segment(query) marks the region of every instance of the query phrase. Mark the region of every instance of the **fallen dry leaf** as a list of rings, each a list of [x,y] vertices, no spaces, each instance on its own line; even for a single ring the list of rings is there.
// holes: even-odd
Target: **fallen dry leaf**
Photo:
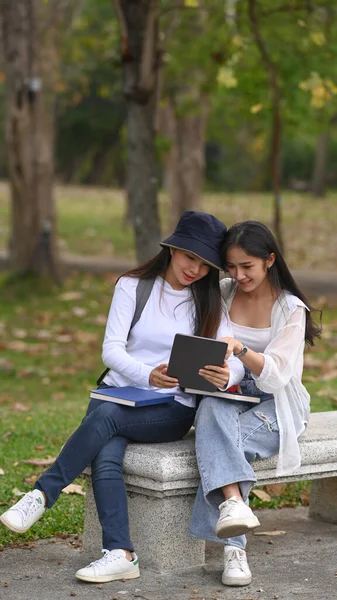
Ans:
[[[21,491],[16,487],[12,489],[12,492],[14,496],[21,496],[25,494],[26,493]]]
[[[310,383],[314,383],[318,381],[319,381],[320,377],[318,376],[307,375],[303,375],[302,377],[302,381],[305,382]]]
[[[43,340],[47,340],[52,338],[52,332],[43,328],[35,333],[35,337],[38,339]]]
[[[334,369],[326,373],[322,376],[321,375],[321,380],[324,381],[329,381],[337,378],[337,369]]]
[[[84,492],[82,486],[78,484],[71,484],[62,490],[63,493],[69,494],[73,493],[85,496],[86,494],[86,492]]]
[[[59,299],[65,301],[71,301],[78,300],[82,298],[83,298],[83,292],[79,291],[68,291],[70,292],[65,292],[60,295],[59,294]]]
[[[253,535],[260,536],[275,536],[282,535],[286,534],[286,531],[279,530],[275,530],[273,531],[255,532],[254,531]]]
[[[76,340],[84,344],[89,343],[89,344],[97,342],[101,338],[100,334],[94,332],[82,331],[80,330],[75,333],[75,336]]]
[[[39,476],[36,474],[37,475],[32,475],[28,477],[24,478],[24,482],[28,485],[33,485],[35,483]]]
[[[311,505],[310,504],[310,490],[303,490],[300,495],[300,500],[301,498],[302,505],[307,506]]]
[[[320,368],[324,360],[313,357],[315,356],[306,355],[304,359],[304,367],[309,369],[312,368]]]
[[[16,329],[12,329],[12,333],[15,338],[22,339],[26,338],[28,334],[26,330],[22,329],[18,329],[14,328]]]
[[[72,312],[73,315],[80,318],[85,316],[87,313],[88,312],[86,308],[82,307],[78,307],[77,306],[73,307],[71,312]]]
[[[73,336],[69,334],[60,334],[62,335],[57,335],[55,339],[58,343],[69,343],[73,341]]]
[[[25,351],[27,346],[26,342],[19,340],[12,340],[14,341],[10,341],[7,345],[7,348],[12,351],[17,352],[21,352]]]
[[[22,460],[23,463],[38,466],[49,466],[55,462],[56,458],[54,457],[48,457],[46,458],[37,458]]]
[[[9,360],[5,358],[0,358],[0,371],[7,372],[13,371],[14,369],[14,363]]]
[[[90,324],[98,325],[101,326],[105,326],[107,321],[107,315],[103,314],[98,314],[97,316],[90,320]]]
[[[253,494],[261,500],[267,502],[271,500],[271,496],[266,492],[264,490],[254,489],[253,489],[251,493]]]
[[[21,403],[17,402],[13,405],[12,410],[14,412],[28,412],[29,410],[29,408]]]
[[[60,401],[64,400],[65,396],[65,393],[63,392],[56,392],[52,394],[52,399],[56,401]]]
[[[285,483],[278,483],[274,484],[271,484],[264,486],[265,489],[268,494],[273,497],[281,495],[285,488],[287,484]]]

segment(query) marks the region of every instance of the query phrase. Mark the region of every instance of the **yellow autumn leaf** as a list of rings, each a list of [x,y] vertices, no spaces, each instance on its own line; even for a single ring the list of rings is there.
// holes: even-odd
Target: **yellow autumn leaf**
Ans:
[[[250,150],[254,157],[255,156],[260,155],[264,152],[266,145],[266,138],[264,134],[261,134],[256,136],[253,140],[250,145]]]
[[[226,67],[221,67],[218,72],[217,79],[217,83],[221,86],[228,88],[233,88],[237,87],[237,80],[233,73],[233,69]]]
[[[313,97],[312,98],[310,104],[313,108],[322,108],[326,105],[325,104],[324,100]]]
[[[250,112],[253,114],[257,114],[259,112],[263,109],[263,104],[261,103],[254,105],[250,107]]]
[[[243,47],[244,44],[241,36],[239,35],[234,35],[232,39],[232,41],[233,45],[239,48]]]
[[[102,85],[99,90],[99,93],[100,97],[105,98],[109,97],[111,95],[109,86],[107,85]]]
[[[322,46],[325,44],[326,40],[325,36],[323,32],[317,31],[319,32],[312,32],[310,35],[310,37],[314,44],[321,47]]]
[[[308,91],[310,88],[308,82],[309,81],[301,81],[299,84],[299,88],[304,91]]]
[[[331,80],[327,80],[326,79],[325,84],[333,95],[337,94],[337,86]]]
[[[324,85],[321,83],[312,89],[312,92],[315,97],[320,98],[324,98],[328,95],[329,95]]]

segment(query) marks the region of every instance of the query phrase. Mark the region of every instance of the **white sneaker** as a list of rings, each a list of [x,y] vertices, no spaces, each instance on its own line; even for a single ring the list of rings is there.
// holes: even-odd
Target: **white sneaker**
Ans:
[[[215,529],[216,535],[220,538],[227,538],[239,536],[247,533],[249,530],[260,526],[259,521],[250,508],[242,500],[238,501],[234,495],[233,497],[225,501],[219,506],[220,512],[220,516]]]
[[[252,575],[247,562],[246,552],[241,549],[233,547],[226,547],[224,555],[224,569],[222,579],[223,584],[229,586],[242,586],[249,585],[252,580]]]
[[[130,579],[137,578],[140,576],[138,556],[132,552],[132,561],[130,561],[126,558],[126,554],[124,550],[120,549],[107,550],[103,549],[103,557],[100,559],[89,564],[88,566],[77,571],[75,575],[76,578],[84,581],[96,583],[102,583],[122,579]]]
[[[32,492],[28,492],[14,505],[0,516],[0,521],[9,529],[18,533],[25,533],[34,523],[38,521],[45,511],[45,500],[41,491],[35,488]]]

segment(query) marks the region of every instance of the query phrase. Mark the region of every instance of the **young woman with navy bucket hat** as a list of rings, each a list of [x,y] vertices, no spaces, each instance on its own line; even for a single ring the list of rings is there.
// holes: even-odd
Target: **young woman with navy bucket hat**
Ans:
[[[195,537],[224,543],[224,569],[222,580],[227,586],[246,586],[253,580],[246,556],[246,533],[259,525],[259,521],[247,504],[249,493],[257,478],[251,465],[254,460],[278,454],[276,474],[282,476],[294,472],[300,465],[299,437],[305,430],[310,410],[310,397],[302,382],[304,344],[313,345],[315,337],[320,334],[320,328],[313,323],[308,302],[294,281],[271,232],[264,224],[254,221],[246,221],[232,226],[225,236],[222,252],[222,263],[230,277],[221,280],[221,291],[229,312],[234,336],[224,340],[228,343],[228,353],[232,352],[241,362],[245,369],[245,376],[241,384],[242,392],[260,397],[260,404],[236,403],[215,398],[205,398],[200,404],[196,418],[196,449],[201,481],[193,511],[191,533]]]
[[[173,234],[161,243],[162,249],[154,258],[121,276],[116,285],[107,322],[102,355],[104,364],[108,367],[101,385],[118,387],[130,385],[174,394],[176,400],[172,403],[134,408],[95,399],[91,399],[86,415],[81,424],[64,446],[56,461],[36,482],[34,489],[0,517],[0,521],[8,528],[17,532],[25,532],[55,503],[61,491],[91,463],[93,488],[103,535],[103,557],[76,572],[76,578],[90,582],[105,582],[123,578],[135,578],[139,576],[139,565],[129,533],[126,492],[122,474],[122,461],[128,442],[166,442],[181,439],[193,425],[196,409],[196,398],[180,391],[177,380],[167,375],[167,366],[175,333],[216,338],[232,335],[227,313],[221,298],[219,283],[220,251],[226,227],[212,215],[194,211],[186,211],[182,216]],[[221,389],[240,382],[245,371],[239,359],[231,357],[222,367],[212,366],[202,371],[205,378]],[[140,281],[152,281],[150,293],[137,322],[133,325],[137,301],[137,290]]]

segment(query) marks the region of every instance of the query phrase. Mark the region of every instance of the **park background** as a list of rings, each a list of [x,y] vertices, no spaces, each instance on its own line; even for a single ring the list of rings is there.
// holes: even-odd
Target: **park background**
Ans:
[[[327,294],[319,278],[336,281],[337,161],[337,9],[335,1],[201,0],[94,0],[0,0],[0,216],[1,248],[0,391],[0,507],[4,510],[17,500],[19,494],[28,491],[84,415],[90,390],[101,370],[100,350],[115,280],[122,269],[157,252],[160,239],[169,233],[182,211],[190,208],[210,211],[229,225],[244,219],[259,219],[274,230],[291,269],[318,283],[311,294],[312,304],[323,311],[323,336],[314,349],[306,352],[304,381],[312,395],[312,411],[337,409],[337,294]],[[35,529],[21,537],[1,529],[0,544],[31,544],[32,539],[80,532],[83,522],[83,484],[79,480],[71,495],[66,493]],[[265,490],[251,498],[253,505],[282,507],[310,503],[310,484],[306,482]]]

